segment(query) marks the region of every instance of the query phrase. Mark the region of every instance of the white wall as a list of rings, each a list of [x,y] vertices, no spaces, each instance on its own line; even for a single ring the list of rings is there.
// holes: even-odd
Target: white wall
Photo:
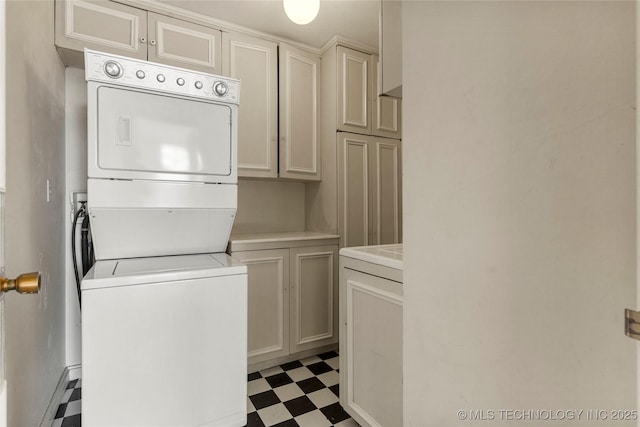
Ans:
[[[497,418],[492,422],[460,421],[456,411],[460,410],[539,409],[632,409],[636,407],[635,343],[623,335],[623,308],[635,304],[636,263],[635,226],[635,2],[409,2],[403,4],[404,203],[405,249],[404,417],[406,426],[525,425]],[[529,425],[579,425],[573,421],[554,421]],[[627,425],[609,420],[596,425]]]
[[[30,271],[40,271],[42,275],[42,289],[39,295],[6,295],[6,363],[8,387],[9,426],[34,426],[39,424],[64,368],[65,310],[63,197],[65,173],[64,142],[64,68],[56,53],[53,40],[54,1],[8,1],[6,6],[7,18],[7,186],[5,214],[6,226],[6,274],[11,277]],[[47,204],[46,180],[51,182],[51,199]]]

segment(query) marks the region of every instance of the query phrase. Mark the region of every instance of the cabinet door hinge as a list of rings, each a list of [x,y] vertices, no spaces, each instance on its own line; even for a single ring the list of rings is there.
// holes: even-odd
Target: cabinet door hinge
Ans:
[[[633,339],[640,340],[640,312],[629,309],[625,309],[625,334],[629,337]]]

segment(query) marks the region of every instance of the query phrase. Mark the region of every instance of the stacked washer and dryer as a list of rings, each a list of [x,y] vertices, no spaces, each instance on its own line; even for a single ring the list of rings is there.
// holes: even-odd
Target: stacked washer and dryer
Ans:
[[[237,80],[86,50],[85,61],[88,96],[88,210],[97,262],[82,281],[82,421],[84,426],[243,426],[246,422],[247,321],[247,267],[232,261],[225,251],[237,208],[237,114],[240,88]]]

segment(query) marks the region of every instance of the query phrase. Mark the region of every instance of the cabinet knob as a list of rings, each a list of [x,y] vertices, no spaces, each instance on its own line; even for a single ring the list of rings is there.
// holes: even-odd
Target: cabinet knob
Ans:
[[[142,43],[146,43],[146,38],[144,37],[140,37],[139,41]]]
[[[154,40],[150,40],[149,44],[150,43],[153,47],[154,46],[156,45],[156,41]]]
[[[15,279],[9,279],[0,275],[0,292],[5,293],[14,290],[22,294],[34,294],[39,292],[41,284],[40,272],[33,272],[31,273],[26,273],[19,276]]]

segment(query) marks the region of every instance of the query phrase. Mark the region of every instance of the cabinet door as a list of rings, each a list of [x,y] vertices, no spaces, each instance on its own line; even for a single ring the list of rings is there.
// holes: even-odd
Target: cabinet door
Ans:
[[[402,284],[375,276],[344,268],[343,267],[340,286],[341,299],[340,316],[340,403],[349,414],[362,426],[403,426],[402,406],[403,398],[403,340],[402,336],[403,310]]]
[[[372,181],[370,187],[372,234],[371,244],[386,244],[399,243],[401,238],[401,144],[399,140],[380,138],[374,138],[370,143],[370,152],[369,163]]]
[[[277,178],[278,147],[277,143],[278,109],[277,44],[272,42],[241,34],[224,32],[222,36],[223,75],[241,80],[240,102],[238,113],[238,175],[246,177],[264,177]]]
[[[291,306],[290,343],[291,353],[312,349],[337,342],[338,301],[337,288],[337,245],[315,247],[291,248],[290,302]]]
[[[146,39],[147,29],[146,12],[142,10],[109,1],[67,0],[58,0],[56,4],[55,40],[57,46],[78,51],[88,48],[110,53],[141,59],[147,59],[147,48]]]
[[[316,181],[321,180],[321,163],[319,131],[320,103],[320,58],[316,55],[292,47],[281,42],[279,55],[280,127],[280,177]]]
[[[369,95],[370,91],[372,67],[372,56],[338,45],[337,52],[338,108],[338,114],[337,121],[339,130],[358,133],[371,134],[372,128],[371,124],[370,101]]]
[[[289,354],[289,297],[288,293],[289,273],[289,250],[278,250],[246,251],[231,253],[232,257],[247,265],[248,271],[248,363],[250,364]]]
[[[148,30],[149,48],[148,57],[149,61],[216,74],[222,74],[221,61],[221,31],[158,14],[148,12]]]
[[[370,168],[369,155],[371,137],[367,136],[345,133],[338,133],[338,231],[341,241],[341,247],[364,246],[371,244],[370,213],[371,209],[370,200]]]
[[[372,69],[373,78],[371,80],[372,118],[372,135],[400,139],[401,137],[401,99],[385,96],[377,96],[380,92],[379,71],[380,64],[377,56],[373,55],[373,61],[374,65]]]

